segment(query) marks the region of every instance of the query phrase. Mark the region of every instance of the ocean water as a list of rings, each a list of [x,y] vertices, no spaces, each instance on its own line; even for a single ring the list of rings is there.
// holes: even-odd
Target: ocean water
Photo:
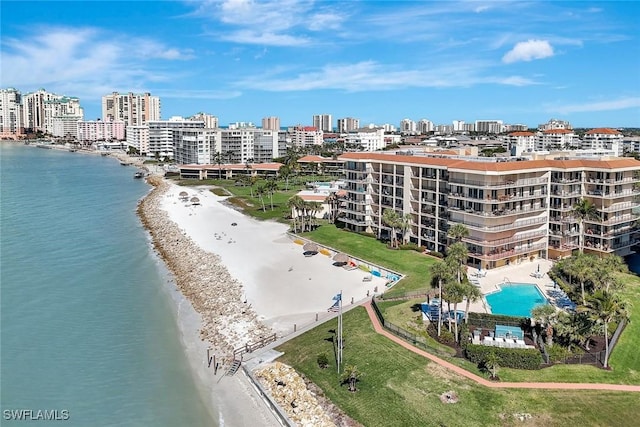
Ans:
[[[214,411],[204,404],[200,386],[194,378],[184,351],[164,267],[153,254],[146,234],[135,213],[136,202],[150,190],[144,180],[133,180],[134,170],[110,158],[17,145],[0,144],[1,170],[0,191],[0,387],[1,425],[130,426],[216,426]],[[31,418],[38,417],[38,411],[50,411],[67,421],[10,421],[10,410],[32,410]]]

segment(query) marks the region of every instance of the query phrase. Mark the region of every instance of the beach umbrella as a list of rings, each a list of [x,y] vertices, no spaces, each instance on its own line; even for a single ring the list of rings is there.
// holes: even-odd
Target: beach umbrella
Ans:
[[[179,194],[180,197],[187,197],[188,195],[189,194],[185,191],[181,191]]]
[[[338,254],[334,255],[333,260],[337,262],[338,263],[347,263],[349,259],[348,255],[343,253],[336,253]]]
[[[303,249],[305,252],[309,251],[313,251],[317,252],[318,250],[318,245],[314,243],[310,242],[308,242],[303,245]]]
[[[191,203],[194,204],[199,204],[199,198],[195,197],[192,197],[190,200]]]

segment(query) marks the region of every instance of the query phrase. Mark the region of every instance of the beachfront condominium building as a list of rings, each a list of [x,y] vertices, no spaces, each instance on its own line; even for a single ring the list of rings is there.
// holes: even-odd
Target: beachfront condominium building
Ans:
[[[337,129],[338,133],[347,133],[357,129],[360,127],[360,123],[359,119],[350,117],[345,117],[347,118],[342,118],[338,119],[337,124]]]
[[[313,115],[313,126],[324,132],[333,132],[333,128],[332,115],[330,114],[324,114],[320,115]]]
[[[172,130],[173,144],[173,160],[179,164],[211,164],[215,163],[214,157],[220,148],[220,129],[190,128],[178,128]]]
[[[76,132],[78,141],[82,143],[89,144],[98,141],[107,141],[116,140],[120,141],[125,140],[125,125],[123,121],[115,121],[105,122],[99,119],[94,121],[80,121],[76,122],[77,130]]]
[[[572,130],[559,128],[555,129],[551,129],[542,131],[537,133],[535,151],[544,151],[565,149],[576,148],[579,141],[577,137]]]
[[[159,97],[153,96],[149,93],[136,94],[132,93],[122,94],[114,92],[102,97],[102,121],[110,121],[121,120],[125,122],[125,126],[138,126],[143,125],[150,121],[160,121],[161,115],[161,107]]]
[[[17,89],[11,88],[0,89],[0,137],[8,137],[17,135],[22,133],[23,129],[21,101],[21,93]]]
[[[54,119],[59,118],[58,122],[68,119],[71,121],[83,120],[83,113],[78,98],[61,96],[54,93],[49,92],[44,89],[40,89],[36,91],[28,93],[22,96],[22,117],[24,129],[34,132],[38,131],[52,133],[54,129]],[[56,129],[60,132],[64,132],[64,127],[59,122]]]
[[[581,143],[581,148],[589,150],[613,150],[617,156],[622,156],[623,152],[623,134],[616,130],[608,128],[595,128],[597,129],[592,129],[586,132]]]
[[[78,98],[74,97],[61,96],[53,99],[44,101],[44,131],[56,137],[77,138],[77,122],[84,119],[84,113]]]
[[[203,121],[192,121],[179,116],[175,116],[163,121],[160,120],[148,121],[147,125],[149,129],[148,134],[149,139],[148,146],[149,147],[147,155],[162,158],[168,157],[169,159],[173,159],[174,153],[174,145],[173,131],[180,129],[202,129],[206,126]]]
[[[281,156],[279,142],[279,134],[277,131],[260,129],[252,125],[246,125],[220,130],[220,152],[227,163],[257,163],[270,162],[275,158]]]
[[[280,131],[280,118],[278,117],[272,116],[270,117],[266,117],[262,119],[262,129],[275,131],[276,132]]]
[[[339,158],[344,161],[347,203],[341,211],[341,219],[350,230],[373,233],[383,239],[391,239],[391,229],[382,219],[385,210],[395,210],[400,216],[409,215],[410,224],[404,237],[409,241],[444,254],[451,241],[446,232],[455,224],[463,224],[471,233],[463,239],[469,250],[468,264],[487,269],[542,258],[555,258],[567,256],[582,245],[585,251],[601,255],[614,253],[622,256],[630,253],[637,240],[634,234],[636,227],[640,176],[640,161],[628,158],[608,160],[539,160],[523,161],[463,156],[403,155],[391,153],[345,153]],[[587,199],[596,206],[598,218],[585,219],[581,228],[572,208],[581,199]]]
[[[140,126],[130,126],[126,127],[126,145],[133,148],[138,151],[139,155],[145,156],[149,155],[149,126],[145,125]]]
[[[383,149],[386,146],[384,128],[370,128],[360,128],[348,133],[344,138],[345,147],[347,151],[375,151]]]

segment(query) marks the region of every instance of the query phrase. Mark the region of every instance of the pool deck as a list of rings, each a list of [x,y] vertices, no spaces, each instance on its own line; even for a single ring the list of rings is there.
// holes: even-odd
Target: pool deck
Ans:
[[[553,265],[551,261],[543,259],[537,259],[533,261],[524,261],[519,264],[497,268],[490,270],[483,270],[483,275],[486,271],[486,276],[478,278],[475,276],[478,270],[474,268],[468,268],[469,279],[478,279],[480,283],[479,287],[484,295],[495,292],[500,290],[499,285],[503,283],[506,277],[512,283],[518,283],[535,284],[546,298],[550,298],[548,291],[554,288],[549,285],[553,282],[549,277],[547,273]],[[470,304],[470,312],[475,312],[486,313],[490,312],[483,298],[483,300]],[[538,271],[538,264],[541,274],[539,278],[532,275]],[[463,309],[466,302],[466,300],[463,304]]]

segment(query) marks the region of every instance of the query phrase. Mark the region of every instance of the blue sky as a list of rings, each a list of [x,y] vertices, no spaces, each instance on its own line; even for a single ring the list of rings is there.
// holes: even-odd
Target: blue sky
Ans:
[[[173,115],[187,116],[202,111],[218,116],[222,125],[238,121],[260,122],[266,116],[280,116],[282,125],[311,124],[313,114],[333,114],[334,122],[341,117],[358,117],[363,124],[399,123],[402,118],[428,119],[437,124],[450,124],[452,120],[496,119],[535,126],[553,117],[568,120],[579,127],[640,127],[640,2],[441,1],[318,1],[296,0],[270,1],[233,0],[223,1],[34,1],[1,1],[1,42],[0,87],[15,87],[26,93],[39,88],[80,98],[88,120],[101,116],[100,97],[113,91],[150,92],[161,97],[163,119]]]

